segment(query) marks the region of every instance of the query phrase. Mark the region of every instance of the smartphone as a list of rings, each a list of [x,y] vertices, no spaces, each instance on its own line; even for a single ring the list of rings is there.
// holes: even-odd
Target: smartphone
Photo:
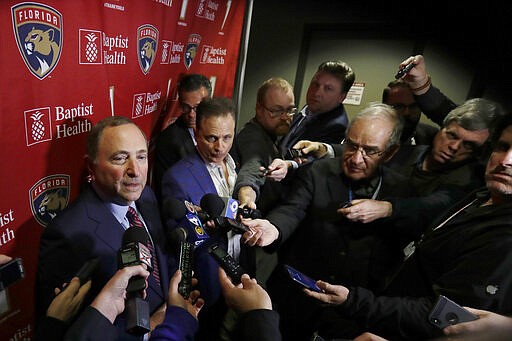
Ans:
[[[91,277],[93,272],[94,272],[97,267],[99,263],[99,258],[97,257],[92,259],[91,259],[84,263],[80,269],[79,269],[75,275],[75,276],[79,278],[80,282],[81,285],[85,284]]]
[[[210,254],[218,263],[225,271],[230,278],[233,284],[238,285],[241,281],[241,277],[244,272],[243,268],[229,255],[226,250],[221,247],[217,244],[213,244],[215,245],[210,246],[208,250]]]
[[[470,312],[469,311],[453,301],[442,295],[440,295],[437,300],[434,306],[429,315],[429,321],[438,328],[442,329],[450,325],[458,324],[458,323],[470,321],[478,319],[478,316]]]
[[[15,258],[0,266],[0,291],[5,289],[14,283],[24,278],[25,277],[25,273],[22,260],[21,258]]]
[[[285,155],[285,159],[287,160],[291,160],[296,159],[302,157],[302,153],[301,150],[297,149],[288,149]]]
[[[305,275],[299,271],[292,267],[288,265],[284,265],[285,268],[288,274],[292,280],[306,288],[310,290],[318,292],[322,292],[322,291],[317,285],[315,280]]]

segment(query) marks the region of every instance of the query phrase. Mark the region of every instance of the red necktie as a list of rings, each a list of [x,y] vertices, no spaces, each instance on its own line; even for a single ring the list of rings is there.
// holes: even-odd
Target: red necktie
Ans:
[[[157,283],[160,285],[160,276],[158,263],[155,250],[152,243],[150,239],[148,239],[147,246],[150,251],[152,256],[152,260],[153,268],[152,275]],[[136,211],[134,208],[129,206],[126,216],[129,222],[130,226],[145,228]]]

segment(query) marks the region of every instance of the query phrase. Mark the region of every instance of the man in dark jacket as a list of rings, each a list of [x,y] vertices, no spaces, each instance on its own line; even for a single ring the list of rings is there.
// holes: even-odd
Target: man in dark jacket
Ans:
[[[317,282],[323,293],[306,292],[310,296],[331,304],[336,312],[361,328],[393,340],[408,339],[426,339],[442,335],[441,330],[430,323],[428,317],[438,295],[444,295],[462,305],[489,310],[508,316],[512,311],[512,228],[512,115],[507,115],[497,127],[492,140],[493,151],[487,163],[485,175],[486,187],[474,192],[450,209],[427,229],[421,238],[404,249],[404,261],[379,296],[363,287],[334,285],[321,281]],[[338,336],[349,337],[339,324],[329,331],[329,337]]]
[[[181,79],[178,85],[178,99],[179,105],[178,110],[180,115],[177,120],[159,133],[155,141],[155,154],[152,172],[151,186],[154,190],[158,200],[161,201],[161,183],[164,172],[177,162],[187,156],[195,153],[196,108],[203,99],[211,96],[212,88],[209,80],[204,75],[198,74],[187,74]]]
[[[293,178],[287,198],[267,215],[267,220],[261,219],[249,220],[244,223],[258,232],[246,240],[250,245],[279,247],[279,262],[288,264],[314,277],[353,283],[376,285],[388,265],[385,256],[394,250],[399,253],[400,248],[394,248],[392,239],[385,242],[374,237],[382,232],[384,240],[388,232],[376,224],[350,223],[340,212],[340,207],[356,198],[383,198],[409,194],[408,185],[404,177],[388,169],[383,169],[383,163],[392,157],[398,146],[402,124],[394,110],[386,104],[373,104],[365,109],[354,118],[347,132],[344,154],[341,158],[318,160],[300,168]],[[280,315],[283,338],[297,340],[309,339],[312,332],[313,311],[309,309],[312,302],[299,291],[293,289],[278,267],[268,282],[268,289]]]
[[[306,100],[307,104],[293,119],[289,132],[280,142],[280,147],[282,153],[293,146],[300,140],[308,140],[329,143],[339,143],[343,140],[348,122],[348,117],[346,112],[342,103],[345,99],[355,79],[355,74],[349,65],[341,61],[326,61],[321,64],[312,79],[308,88]]]

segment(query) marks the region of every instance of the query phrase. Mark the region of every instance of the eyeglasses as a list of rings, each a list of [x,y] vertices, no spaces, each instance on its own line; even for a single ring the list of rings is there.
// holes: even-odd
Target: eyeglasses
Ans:
[[[193,107],[186,103],[179,102],[180,108],[183,114],[185,114],[185,115],[189,113],[193,110],[196,111],[198,105],[197,105]]]
[[[283,110],[271,110],[266,107],[262,105],[262,107],[270,113],[271,118],[275,118],[280,117],[285,114],[288,116],[294,116],[298,112],[297,108],[294,107],[285,109]]]
[[[352,155],[359,151],[361,152],[362,157],[366,159],[373,158],[383,155],[386,151],[381,151],[375,148],[371,147],[367,147],[356,144],[349,140],[344,140],[342,143],[344,150],[346,155]]]
[[[395,110],[399,111],[403,111],[406,109],[408,109],[410,111],[419,111],[420,109],[416,102],[408,105],[401,103],[397,103],[391,105]]]

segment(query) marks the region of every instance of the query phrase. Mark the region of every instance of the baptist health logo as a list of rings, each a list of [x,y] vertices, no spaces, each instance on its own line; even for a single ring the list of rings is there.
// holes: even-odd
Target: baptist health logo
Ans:
[[[26,136],[27,147],[41,142],[48,141],[52,140],[51,116],[50,107],[45,107],[29,110],[24,112]]]
[[[127,59],[126,55],[126,51],[128,48],[128,37],[125,37],[120,34],[113,36],[109,36],[102,31],[87,29],[79,29],[79,64],[94,65],[106,64],[117,65],[121,65],[126,64]]]
[[[86,104],[82,101],[80,104],[70,107],[56,106],[52,109],[51,107],[41,107],[24,111],[24,119],[26,135],[26,142],[28,147],[43,142],[53,140],[52,131],[55,133],[55,139],[65,138],[85,133],[91,130],[92,126],[88,116],[94,116],[94,108],[92,103]],[[54,113],[53,125],[55,130],[52,129],[52,110]]]
[[[24,2],[11,7],[13,30],[19,51],[26,65],[31,73],[39,79],[42,80],[46,77],[54,70],[60,59],[63,40],[62,14],[55,9],[49,6],[37,3]]]
[[[135,94],[133,98],[132,113],[132,119],[138,118],[152,113],[156,111],[158,107],[158,101],[161,97],[161,91],[158,91],[154,93],[143,93]]]

